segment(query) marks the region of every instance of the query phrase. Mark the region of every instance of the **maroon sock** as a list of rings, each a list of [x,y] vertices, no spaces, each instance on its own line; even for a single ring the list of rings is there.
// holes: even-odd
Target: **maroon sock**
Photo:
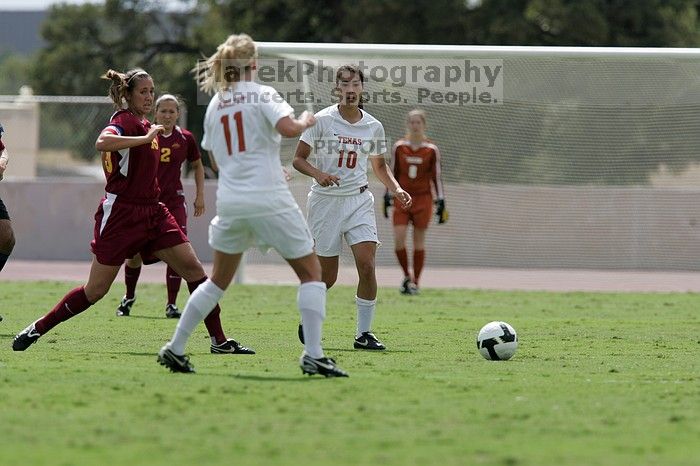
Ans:
[[[425,256],[425,250],[414,250],[414,282],[417,286],[424,264]]]
[[[125,274],[126,296],[127,299],[133,299],[135,295],[135,291],[136,287],[140,274],[141,270],[141,266],[134,268],[125,265],[124,270]]]
[[[88,300],[83,287],[82,286],[71,291],[47,314],[35,323],[35,328],[40,335],[43,335],[60,323],[65,321],[84,311],[92,305]]]
[[[223,329],[220,318],[220,307],[217,303],[214,308],[204,320],[204,322],[211,338],[215,338],[217,344],[225,343],[227,339]],[[187,282],[188,289],[190,294],[201,284],[206,281],[207,277],[206,276],[200,280],[191,282]]]
[[[399,263],[403,270],[405,276],[409,276],[410,275],[408,269],[408,257],[407,252],[405,248],[401,249],[399,249],[395,250],[395,253],[399,262]]]
[[[168,266],[166,270],[166,283],[168,299],[167,303],[174,305],[176,304],[177,296],[179,292],[181,284],[181,278],[173,269]]]

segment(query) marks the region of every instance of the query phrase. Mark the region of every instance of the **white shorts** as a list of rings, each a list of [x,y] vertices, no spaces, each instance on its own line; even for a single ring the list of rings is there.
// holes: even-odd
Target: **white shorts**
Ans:
[[[308,212],[307,220],[315,242],[316,253],[323,257],[332,257],[340,255],[342,247],[343,236],[349,246],[362,242],[373,242],[379,245],[374,208],[374,198],[371,191],[367,190],[356,195],[346,196],[338,196],[326,195],[313,192],[309,193],[307,202]]]
[[[290,193],[275,193],[269,197],[269,214],[260,211],[253,216],[235,213],[241,206],[231,205],[230,209],[223,203],[217,203],[217,216],[212,219],[209,228],[209,243],[212,248],[218,251],[230,254],[242,253],[251,247],[257,246],[263,253],[272,246],[284,259],[297,259],[313,253],[313,240],[311,234],[301,211]]]

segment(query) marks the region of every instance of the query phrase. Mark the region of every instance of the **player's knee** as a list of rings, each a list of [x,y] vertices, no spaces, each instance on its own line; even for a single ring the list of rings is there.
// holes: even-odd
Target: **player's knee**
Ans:
[[[322,281],[323,274],[323,270],[321,266],[320,261],[314,256],[313,260],[307,262],[304,272],[306,274],[309,281]]]
[[[86,286],[84,290],[87,298],[90,303],[94,304],[100,300],[106,295],[110,288],[110,284],[97,284],[99,285]]]
[[[135,257],[127,259],[126,262],[126,266],[130,267],[131,268],[137,268],[142,266],[142,261],[140,255],[136,255]]]
[[[374,260],[367,260],[361,262],[357,264],[358,274],[360,277],[367,278],[374,276],[375,270],[375,265]]]
[[[191,282],[199,280],[207,275],[206,274],[201,263],[195,259],[194,261],[190,261],[183,266],[184,270],[180,274],[183,279],[187,282]]]
[[[325,285],[326,283],[326,288],[329,289],[334,285],[335,281],[335,280],[332,281],[328,280],[324,280]]]
[[[336,280],[338,280],[338,274],[323,274],[323,281],[326,285],[326,289],[330,289],[333,285],[335,285]]]
[[[322,277],[322,273],[320,267],[316,268],[310,268],[308,267],[296,272],[298,276],[302,283],[307,282],[314,282],[323,281]]]

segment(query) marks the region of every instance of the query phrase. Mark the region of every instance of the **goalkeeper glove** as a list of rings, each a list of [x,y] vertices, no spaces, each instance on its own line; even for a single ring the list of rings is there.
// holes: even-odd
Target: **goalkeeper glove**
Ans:
[[[392,195],[388,192],[386,192],[384,196],[383,214],[385,218],[389,218],[389,214],[388,210],[392,205]]]
[[[437,206],[436,215],[439,224],[446,223],[449,218],[449,214],[446,208],[444,199],[439,199],[435,202]]]

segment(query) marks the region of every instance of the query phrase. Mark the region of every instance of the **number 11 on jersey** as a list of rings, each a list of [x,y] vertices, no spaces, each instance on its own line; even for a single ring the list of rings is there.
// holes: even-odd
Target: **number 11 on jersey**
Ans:
[[[245,152],[245,141],[243,127],[242,111],[239,111],[233,114],[233,118],[236,123],[236,127],[238,143],[238,152]],[[223,126],[226,143],[229,157],[232,155],[232,148],[231,133],[229,123],[229,115],[228,114],[221,116],[220,120]]]

